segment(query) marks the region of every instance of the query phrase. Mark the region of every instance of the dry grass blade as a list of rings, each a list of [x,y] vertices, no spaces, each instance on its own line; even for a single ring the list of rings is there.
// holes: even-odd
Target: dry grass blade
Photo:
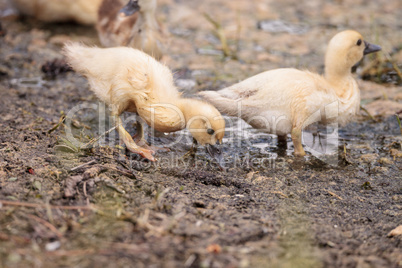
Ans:
[[[383,52],[383,53],[387,59],[392,65],[394,69],[398,75],[401,80],[402,78],[402,73],[398,66],[397,65],[393,59],[392,61],[392,59],[388,52],[384,51]]]
[[[395,115],[397,119],[397,120],[400,130],[402,136],[402,125],[399,117],[398,114],[395,114]]]
[[[15,201],[4,200],[0,200],[0,207],[1,209],[1,205],[16,206],[28,207],[37,208],[45,208],[48,206],[52,209],[56,209],[75,210],[91,210],[95,211],[96,209],[93,205],[89,206],[65,206],[51,205],[35,203],[31,203]]]
[[[88,146],[97,141],[102,137],[108,134],[118,127],[119,126],[114,126],[116,127],[113,127],[107,131],[95,138],[90,141],[86,144],[79,149],[87,149],[88,147]]]
[[[83,164],[70,169],[70,171],[72,171],[82,168],[82,167],[96,163],[96,160],[92,160],[88,162]]]
[[[45,220],[34,215],[27,215],[27,217],[32,219],[40,223],[45,226],[58,236],[60,238],[64,237],[63,236],[63,234],[53,225]]]
[[[53,127],[49,130],[48,129],[48,134],[50,134],[54,131],[63,123],[64,123],[64,122],[66,118],[67,117],[63,114],[60,118],[58,123]]]
[[[204,17],[213,25],[215,29],[214,30],[215,35],[219,38],[222,48],[222,50],[224,54],[225,57],[230,57],[234,59],[237,59],[237,56],[233,53],[231,51],[227,43],[227,39],[223,28],[220,23],[216,21],[210,16],[206,13],[203,13]]]
[[[96,253],[96,250],[92,249],[85,249],[81,250],[61,250],[46,252],[46,254],[50,256],[67,257],[71,257],[87,255],[91,255]]]
[[[371,114],[367,109],[360,105],[360,109],[364,111],[369,117],[371,119],[375,122],[376,122],[378,121],[374,118],[373,114],[372,116]]]
[[[270,193],[277,194],[280,196],[284,197],[285,198],[289,198],[287,195],[280,191],[273,191]]]

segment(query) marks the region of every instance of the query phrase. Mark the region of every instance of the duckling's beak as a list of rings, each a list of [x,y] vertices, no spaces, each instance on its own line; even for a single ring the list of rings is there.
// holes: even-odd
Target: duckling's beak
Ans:
[[[365,48],[363,52],[364,54],[365,55],[376,52],[381,50],[381,47],[377,45],[369,43],[365,41],[364,40]]]
[[[222,146],[218,144],[214,145],[206,144],[206,148],[210,156],[216,160],[219,164],[220,166],[223,159],[223,155],[221,147]]]
[[[119,12],[120,16],[130,16],[134,14],[136,12],[140,10],[140,6],[138,4],[138,0],[129,0],[129,1]]]

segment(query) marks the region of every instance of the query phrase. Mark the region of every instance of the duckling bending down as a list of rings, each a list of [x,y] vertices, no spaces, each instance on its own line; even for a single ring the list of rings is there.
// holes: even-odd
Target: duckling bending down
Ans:
[[[133,47],[142,50],[148,54],[160,60],[162,56],[161,44],[163,41],[163,33],[155,15],[157,4],[157,0],[131,0],[125,5],[127,1],[121,0],[104,0],[99,10],[98,16],[97,29],[101,44],[106,47],[125,46]]]
[[[360,92],[358,86],[351,73],[351,68],[362,59],[364,55],[381,50],[379,46],[364,41],[362,35],[356,31],[348,30],[336,34],[329,43],[325,58],[325,75],[323,76],[313,73],[290,68],[277,69],[261,73],[232,86],[218,91],[206,91],[200,93],[203,97],[216,106],[218,110],[233,116],[239,116],[255,128],[265,132],[278,135],[278,140],[283,140],[289,132],[294,145],[294,154],[298,156],[304,156],[305,152],[302,146],[302,130],[312,123],[320,121],[326,123],[336,119],[341,124],[347,123],[359,111],[360,99]]]
[[[44,0],[9,0],[12,6],[18,10],[21,14],[34,17],[39,20],[46,22],[60,22],[73,21],[84,24],[95,24],[97,20],[97,13],[102,0],[56,0],[52,1]]]
[[[153,151],[141,147],[136,144],[129,133],[124,129],[120,115],[123,111],[135,112],[149,125],[157,131],[166,132],[174,132],[187,127],[194,138],[199,144],[206,145],[212,157],[217,150],[213,147],[217,142],[222,143],[225,125],[224,119],[216,108],[209,104],[199,100],[182,98],[173,82],[173,75],[169,69],[148,55],[136,49],[124,47],[108,48],[87,47],[77,43],[69,43],[64,46],[64,53],[73,69],[87,77],[91,89],[99,98],[110,106],[112,115],[116,117],[116,124],[120,137],[130,151],[137,153],[154,162]],[[140,140],[144,140],[141,126],[139,135]]]

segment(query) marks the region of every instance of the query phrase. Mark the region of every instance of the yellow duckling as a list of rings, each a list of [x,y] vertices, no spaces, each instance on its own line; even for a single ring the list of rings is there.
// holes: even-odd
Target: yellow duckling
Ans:
[[[131,0],[125,5],[125,0],[104,0],[99,9],[97,28],[101,44],[106,47],[125,46],[133,47],[143,51],[159,60],[161,59],[162,55],[161,45],[163,36],[162,30],[155,16],[157,5],[157,0]]]
[[[213,146],[218,142],[222,143],[225,125],[224,119],[216,108],[209,104],[199,100],[182,98],[174,85],[172,73],[168,68],[143,52],[135,49],[126,47],[106,48],[89,47],[76,43],[65,44],[64,52],[71,66],[77,71],[87,77],[91,89],[99,98],[110,106],[112,115],[116,117],[116,124],[120,137],[130,151],[137,153],[154,162],[153,151],[139,146],[135,143],[130,135],[124,128],[119,115],[125,111],[137,113],[145,122],[157,131],[166,132],[174,132],[187,127],[195,140],[202,145],[206,145],[209,153],[214,157],[218,149]],[[138,135],[141,141],[145,142],[141,125],[138,121],[139,125]]]
[[[234,85],[218,91],[206,91],[199,94],[216,106],[219,111],[224,112],[232,116],[239,116],[255,128],[265,132],[278,135],[278,140],[286,140],[286,135],[290,132],[294,147],[294,154],[298,156],[304,156],[305,152],[302,146],[302,130],[312,123],[320,121],[326,123],[335,120],[342,124],[348,123],[359,110],[360,100],[360,92],[357,84],[351,73],[351,68],[362,59],[364,55],[381,50],[379,46],[364,41],[362,35],[356,31],[348,30],[336,34],[331,40],[327,49],[325,59],[325,72],[324,76],[309,72],[290,68],[277,69],[261,73]]]
[[[46,22],[59,22],[74,21],[83,24],[95,24],[97,20],[97,15],[99,7],[101,4],[102,0],[55,0],[51,1],[45,0],[10,0],[11,5],[18,10],[21,14],[34,17],[39,20]]]

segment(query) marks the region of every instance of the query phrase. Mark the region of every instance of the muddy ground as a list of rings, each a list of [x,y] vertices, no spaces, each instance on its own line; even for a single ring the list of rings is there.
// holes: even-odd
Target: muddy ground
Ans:
[[[192,96],[200,90],[216,90],[264,70],[290,66],[322,72],[325,48],[330,37],[340,30],[351,28],[358,30],[371,42],[380,44],[385,52],[366,58],[355,72],[362,89],[362,103],[371,116],[363,110],[355,122],[339,129],[339,138],[328,142],[321,127],[304,135],[310,143],[307,158],[295,159],[290,141],[287,149],[278,148],[274,135],[260,134],[235,118],[227,118],[228,126],[224,147],[226,171],[222,171],[201,147],[194,158],[183,156],[192,144],[186,131],[167,136],[160,132],[146,138],[159,146],[169,146],[172,151],[157,153],[159,161],[153,164],[125,151],[113,131],[92,142],[111,127],[105,108],[89,90],[85,79],[67,69],[60,54],[62,43],[68,40],[82,41],[89,44],[99,44],[94,28],[71,24],[44,24],[28,18],[1,21],[0,56],[0,266],[7,267],[402,267],[402,236],[387,237],[388,233],[402,223],[402,137],[395,114],[401,111],[402,88],[399,73],[402,61],[402,4],[399,0],[377,1],[302,1],[177,1],[159,0],[158,16],[170,34],[164,61],[175,72],[176,82],[185,95]],[[228,41],[229,55],[225,57],[222,52],[222,46],[204,12],[220,23]],[[332,154],[321,154],[330,147]],[[136,129],[128,124],[131,134]],[[131,114],[124,116],[129,123]]]

